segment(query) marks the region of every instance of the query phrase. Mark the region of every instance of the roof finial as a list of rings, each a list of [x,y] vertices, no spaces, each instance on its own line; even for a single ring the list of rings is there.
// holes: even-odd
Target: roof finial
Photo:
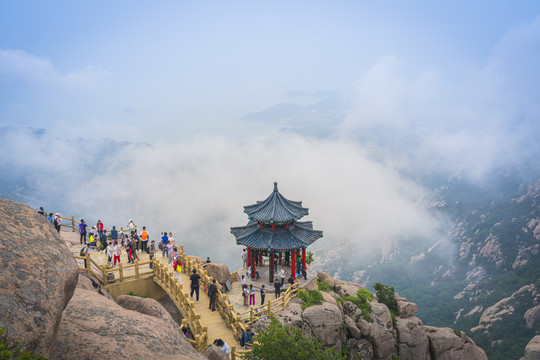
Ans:
[[[278,191],[277,182],[274,182],[274,192],[277,192]]]

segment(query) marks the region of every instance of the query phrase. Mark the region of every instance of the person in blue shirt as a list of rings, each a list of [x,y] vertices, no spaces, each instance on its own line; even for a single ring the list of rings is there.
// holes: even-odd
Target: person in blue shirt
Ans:
[[[165,232],[164,232],[161,238],[162,246],[162,255],[163,257],[167,257],[167,251],[166,246],[168,242],[168,238],[167,234],[169,233]]]
[[[264,305],[266,291],[265,289],[265,285],[262,285],[261,290],[260,288],[261,300],[261,305]]]
[[[253,337],[257,335],[257,334],[253,332],[251,328],[247,328],[246,332],[243,333],[244,341],[244,347],[252,347],[253,345]]]

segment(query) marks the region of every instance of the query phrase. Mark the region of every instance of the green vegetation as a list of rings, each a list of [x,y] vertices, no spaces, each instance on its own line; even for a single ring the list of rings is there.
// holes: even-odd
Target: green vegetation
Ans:
[[[357,292],[357,297],[349,296],[343,296],[338,299],[338,302],[341,303],[345,301],[349,301],[353,303],[362,311],[362,315],[366,321],[371,322],[370,313],[371,309],[371,305],[369,304],[373,299],[373,294],[369,290],[361,288]]]
[[[318,290],[321,291],[329,292],[333,290],[331,288],[330,286],[327,282],[323,281],[321,281],[317,280]]]
[[[298,360],[344,360],[345,358],[341,351],[334,348],[324,349],[321,343],[317,338],[310,336],[304,336],[300,329],[281,324],[277,319],[271,317],[271,323],[259,333],[256,339],[256,343],[254,343],[252,351],[245,355],[246,360],[257,360],[259,359],[272,360],[293,359]]]
[[[320,291],[316,290],[312,290],[306,291],[302,289],[298,291],[298,296],[302,301],[303,299],[302,310],[304,310],[313,305],[318,305],[322,304],[323,300],[323,297]]]
[[[377,298],[379,302],[385,304],[389,309],[391,311],[397,312],[397,302],[395,298],[395,292],[394,287],[389,287],[381,283],[377,282],[374,286],[375,291]]]
[[[313,256],[313,252],[312,251],[308,251],[306,255],[306,261],[307,265],[310,265],[314,260]]]
[[[7,337],[3,333],[5,328],[4,327],[0,329],[0,360],[46,360],[44,357],[36,355],[30,351],[24,352],[17,346],[12,345],[8,345]]]

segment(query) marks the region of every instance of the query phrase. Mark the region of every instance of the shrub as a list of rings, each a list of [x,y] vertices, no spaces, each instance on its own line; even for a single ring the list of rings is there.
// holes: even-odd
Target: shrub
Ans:
[[[327,282],[323,281],[321,281],[317,280],[318,290],[322,291],[329,292],[332,290],[330,286]]]
[[[270,324],[259,333],[251,351],[245,355],[245,359],[250,360],[257,360],[259,359],[272,360],[293,359],[298,360],[344,360],[344,355],[338,350],[334,348],[324,349],[320,341],[316,338],[312,336],[304,336],[300,329],[281,324],[277,319],[271,318]]]
[[[17,346],[9,345],[6,337],[3,333],[5,328],[4,327],[0,329],[0,360],[46,360],[44,357],[36,355],[30,351],[24,352]]]
[[[303,290],[299,290],[298,292],[298,296],[302,301],[303,299],[302,310],[304,310],[313,305],[318,305],[322,304],[323,300],[323,297],[319,290],[311,290],[307,291]]]
[[[379,302],[384,304],[388,307],[391,312],[397,313],[397,303],[394,292],[394,287],[389,287],[381,283],[376,282],[374,286],[376,295]]]

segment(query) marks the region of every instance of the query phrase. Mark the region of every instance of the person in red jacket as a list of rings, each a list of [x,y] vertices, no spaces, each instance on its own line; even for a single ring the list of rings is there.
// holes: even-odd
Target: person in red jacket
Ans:
[[[101,220],[98,220],[97,225],[96,223],[96,228],[100,236],[101,236],[102,232],[103,234],[104,227],[103,222],[102,224]]]

